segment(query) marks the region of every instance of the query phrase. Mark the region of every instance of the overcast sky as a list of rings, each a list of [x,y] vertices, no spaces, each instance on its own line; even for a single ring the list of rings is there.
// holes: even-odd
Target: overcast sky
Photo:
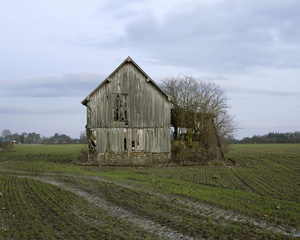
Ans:
[[[0,19],[0,130],[9,129],[12,133],[33,132],[49,137],[56,133],[63,133],[75,138],[85,129],[86,119],[86,109],[80,102],[105,79],[128,55],[158,84],[163,77],[184,73],[192,73],[195,77],[212,81],[222,86],[230,100],[230,114],[235,116],[242,129],[236,133],[235,138],[251,137],[255,134],[263,135],[269,132],[289,132],[300,131],[300,0],[146,0],[142,1],[134,0],[55,0],[49,1],[27,0],[1,1]]]

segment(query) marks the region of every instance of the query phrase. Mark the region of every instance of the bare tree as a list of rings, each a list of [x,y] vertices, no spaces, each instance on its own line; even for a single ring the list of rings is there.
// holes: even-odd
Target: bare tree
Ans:
[[[80,134],[80,143],[82,144],[86,144],[87,142],[87,138],[86,131],[82,131]]]
[[[2,136],[4,137],[12,135],[11,131],[8,129],[4,129],[2,132]]]
[[[220,149],[222,158],[223,156],[224,158],[222,149],[225,142],[225,138],[233,134],[238,128],[238,124],[235,122],[234,117],[229,115],[228,111],[230,107],[227,103],[229,99],[226,95],[224,90],[218,85],[214,83],[201,80],[195,78],[191,75],[181,75],[173,77],[167,77],[162,80],[162,89],[171,97],[172,103],[171,123],[174,128],[174,133],[173,135],[175,140],[180,139],[183,135],[187,141],[189,146],[193,145],[193,141],[197,141],[199,147],[208,150],[217,147]]]

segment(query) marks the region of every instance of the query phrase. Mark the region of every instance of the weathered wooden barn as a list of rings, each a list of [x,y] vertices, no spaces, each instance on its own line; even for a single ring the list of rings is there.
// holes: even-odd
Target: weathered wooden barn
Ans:
[[[81,102],[87,107],[87,123],[86,127],[89,147],[88,153],[90,161],[95,161],[101,164],[124,165],[130,164],[137,165],[164,163],[170,159],[171,155],[170,127],[171,103],[168,96],[129,56],[93,91]]]

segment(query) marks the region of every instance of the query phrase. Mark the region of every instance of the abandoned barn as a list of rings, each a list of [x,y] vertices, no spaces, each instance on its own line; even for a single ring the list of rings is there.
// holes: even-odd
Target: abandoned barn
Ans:
[[[87,107],[87,123],[86,127],[88,140],[88,153],[90,161],[95,161],[101,164],[124,165],[131,164],[138,165],[164,163],[168,161],[171,157],[170,126],[171,104],[168,96],[129,56],[93,91],[82,101],[82,104]]]

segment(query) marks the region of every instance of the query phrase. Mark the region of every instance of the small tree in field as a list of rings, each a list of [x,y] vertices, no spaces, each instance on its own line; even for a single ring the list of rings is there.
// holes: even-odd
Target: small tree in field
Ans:
[[[229,107],[227,103],[229,99],[226,95],[224,90],[217,84],[197,79],[190,75],[180,75],[175,77],[167,77],[163,79],[161,88],[171,97],[172,104],[171,123],[174,128],[174,133],[173,135],[175,140],[181,139],[183,135],[189,146],[196,146],[200,149],[204,149],[207,151],[220,151],[221,157],[224,157],[222,149],[224,150],[225,138],[233,134],[238,128],[238,124],[234,121],[234,117],[230,116],[228,112]],[[195,141],[197,145],[193,144]]]
[[[11,131],[8,129],[4,129],[2,132],[2,137],[4,137],[12,135]]]

